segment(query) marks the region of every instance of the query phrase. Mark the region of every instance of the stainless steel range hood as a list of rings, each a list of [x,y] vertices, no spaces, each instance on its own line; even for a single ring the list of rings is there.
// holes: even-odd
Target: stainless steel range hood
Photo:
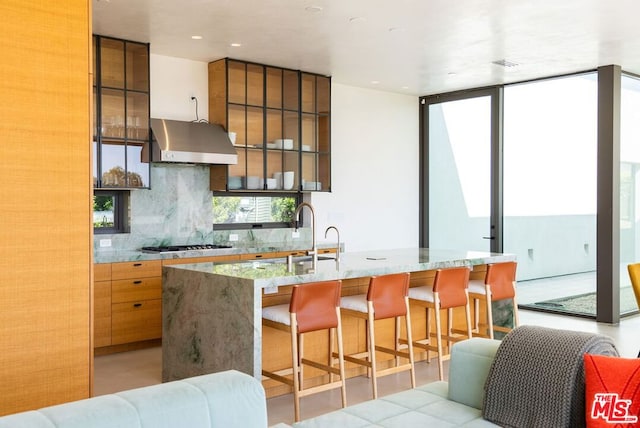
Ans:
[[[151,118],[152,135],[151,150],[151,156],[149,160],[149,150],[143,150],[142,155],[143,162],[159,162],[205,164],[237,164],[237,154],[227,134],[221,126],[202,122],[191,122]]]

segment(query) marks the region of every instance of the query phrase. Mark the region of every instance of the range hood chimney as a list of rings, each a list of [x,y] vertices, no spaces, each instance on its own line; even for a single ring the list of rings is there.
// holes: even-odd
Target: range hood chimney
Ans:
[[[152,137],[150,150],[142,150],[142,162],[158,162],[204,164],[237,164],[237,154],[225,130],[219,125],[202,122],[191,122],[151,118]]]

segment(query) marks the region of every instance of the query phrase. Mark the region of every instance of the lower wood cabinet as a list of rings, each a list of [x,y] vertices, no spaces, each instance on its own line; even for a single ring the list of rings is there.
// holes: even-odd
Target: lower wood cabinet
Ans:
[[[160,338],[162,334],[162,299],[152,299],[112,304],[112,345],[116,345]]]
[[[94,347],[108,350],[104,353],[116,352],[112,348],[162,338],[162,265],[213,262],[232,262],[244,260],[259,260],[290,255],[299,256],[305,255],[305,251],[287,251],[285,252],[276,252],[234,255],[127,262],[98,264],[94,264]],[[319,253],[334,253],[336,249],[322,249]]]

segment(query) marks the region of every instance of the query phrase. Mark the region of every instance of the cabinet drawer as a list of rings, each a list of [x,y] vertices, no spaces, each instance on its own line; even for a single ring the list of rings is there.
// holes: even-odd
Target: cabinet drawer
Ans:
[[[116,280],[132,278],[136,278],[151,277],[155,276],[160,277],[162,273],[161,267],[162,265],[160,260],[154,260],[150,261],[141,261],[117,263],[113,263],[111,271],[112,279]]]
[[[141,278],[112,281],[112,302],[115,303],[129,302],[152,299],[160,299],[162,290],[162,277],[154,277],[152,278]]]
[[[94,264],[94,281],[107,281],[111,280],[111,263],[105,263],[103,264]]]
[[[295,257],[302,256],[306,255],[306,251],[302,250],[293,250],[291,251],[284,251],[276,253],[276,257],[280,258],[282,257],[286,257],[290,255]]]
[[[112,305],[112,345],[141,341],[160,338],[162,333],[162,324],[161,315],[162,301],[160,299],[123,303],[116,303]]]
[[[243,260],[256,260],[263,259],[274,258],[278,257],[278,253],[274,252],[269,252],[271,253],[262,253],[248,254],[244,254],[240,255],[240,259]]]
[[[94,347],[111,346],[111,307],[112,303],[111,298],[111,281],[98,281],[94,283]]]

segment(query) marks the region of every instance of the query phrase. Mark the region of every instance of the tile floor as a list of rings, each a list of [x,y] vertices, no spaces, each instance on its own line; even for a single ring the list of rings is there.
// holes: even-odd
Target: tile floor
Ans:
[[[100,395],[138,387],[161,383],[161,347],[148,349],[97,357],[95,358],[94,393]],[[574,317],[548,314],[532,311],[520,310],[521,324],[537,325],[606,334],[613,338],[622,356],[629,357],[636,357],[640,348],[640,315],[625,318],[617,325],[599,324],[592,320]],[[302,399],[301,409],[303,419],[339,409],[341,405],[339,391],[335,390]],[[280,422],[291,423],[293,418],[293,407],[292,394],[268,399],[267,402],[270,425]],[[363,377],[349,379],[347,383],[347,396],[348,404],[356,404],[371,398],[371,392],[369,380]],[[379,379],[379,395],[382,396],[409,388],[409,376],[407,372],[396,374]],[[416,383],[420,385],[437,379],[437,363],[418,362],[416,366]]]

